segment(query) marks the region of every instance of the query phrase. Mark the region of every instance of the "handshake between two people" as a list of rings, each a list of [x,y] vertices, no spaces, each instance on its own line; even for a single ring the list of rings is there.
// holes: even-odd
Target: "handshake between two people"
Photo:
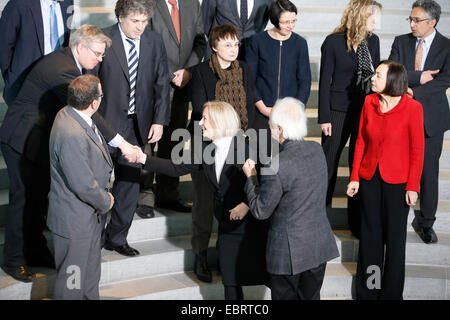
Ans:
[[[129,163],[140,163],[144,165],[146,161],[147,157],[147,156],[142,150],[139,146],[133,145],[127,153],[123,153],[123,155]]]

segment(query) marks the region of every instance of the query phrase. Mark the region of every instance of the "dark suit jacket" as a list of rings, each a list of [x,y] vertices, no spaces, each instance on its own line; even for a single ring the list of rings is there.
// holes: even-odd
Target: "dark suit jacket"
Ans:
[[[10,106],[16,97],[28,72],[31,70],[33,63],[44,55],[44,33],[42,15],[40,1],[34,0],[10,0],[5,7],[0,18],[0,33],[2,36],[2,43],[0,47],[0,67],[5,84],[3,94],[5,102]],[[65,0],[60,3],[64,26],[64,42],[63,46],[67,46],[69,42],[70,31],[68,23],[69,14],[73,14],[73,0]]]
[[[399,36],[394,39],[389,59],[403,64],[408,72],[408,82],[414,93],[414,98],[421,103],[423,107],[425,131],[428,137],[440,134],[450,129],[450,114],[448,101],[446,95],[446,91],[450,85],[450,40],[445,37],[436,31],[436,35],[432,43],[424,65],[424,70],[433,70],[440,69],[439,73],[435,75],[433,80],[423,85],[420,84],[421,71],[414,71],[416,38],[411,33]]]
[[[192,134],[194,127],[194,121],[200,121],[202,114],[204,102],[216,100],[215,95],[216,85],[218,81],[218,76],[214,74],[209,65],[210,60],[207,60],[194,68],[191,81],[192,109],[191,120],[188,129]],[[239,65],[243,70],[243,85],[246,93],[247,105],[248,128],[252,128],[255,112],[253,89],[253,83],[250,69],[246,63],[242,61],[239,61]]]
[[[42,58],[27,76],[15,101],[8,109],[0,129],[0,138],[3,143],[7,143],[19,153],[25,153],[30,160],[38,160],[48,165],[48,140],[52,124],[58,111],[67,104],[67,87],[71,81],[81,74],[70,48],[66,47],[58,50]],[[110,127],[97,112],[93,117],[94,122],[105,137],[109,141],[118,133]]]
[[[108,186],[113,168],[113,164],[103,138],[101,143],[96,134],[83,118],[70,107],[65,107],[57,115],[50,136],[50,166],[51,184],[49,196],[48,225],[52,232],[69,239],[77,239],[90,237],[97,228],[98,221],[95,211],[106,214],[110,207],[111,199],[106,190]]]
[[[311,74],[308,48],[306,39],[293,32],[289,39],[283,41],[275,40],[265,31],[251,37],[246,51],[246,55],[245,59],[250,67],[255,87],[255,102],[261,100],[268,106],[271,107],[275,104],[276,100],[286,97],[293,97],[298,99],[306,105],[310,95],[311,83]]]
[[[254,6],[249,18],[245,25],[242,24],[237,8],[237,4],[236,0],[202,0],[202,10],[205,33],[209,35],[212,28],[225,24],[231,24],[237,27],[239,31],[240,39],[243,40],[250,37],[255,34],[264,31],[269,19],[268,14],[268,8],[272,1],[273,0],[254,0]]]
[[[151,30],[161,35],[166,49],[170,74],[180,69],[191,67],[200,63],[204,55],[207,43],[204,33],[200,7],[198,0],[184,0],[178,2],[180,18],[181,41],[179,44],[168,8],[165,0],[156,0],[156,5],[154,14],[150,21],[150,26]]]
[[[147,28],[142,35],[140,41],[140,50],[136,83],[135,100],[136,112],[141,142],[146,145],[149,131],[152,124],[168,125],[169,119],[169,76],[166,52],[161,36]],[[92,71],[100,77],[104,96],[98,112],[120,133],[124,130],[127,120],[129,102],[130,88],[127,59],[118,24],[116,24],[103,30],[106,35],[112,39],[112,46],[106,50],[104,60]]]
[[[326,214],[325,201],[327,186],[327,167],[325,157],[321,146],[315,142],[309,141],[294,141],[286,140],[280,147],[280,152],[275,158],[278,162],[278,170],[273,170],[271,175],[262,175],[260,184],[255,176],[248,178],[245,186],[249,205],[252,215],[258,219],[270,219],[266,258],[267,264],[267,271],[272,274],[285,275],[294,275],[316,267],[323,263],[339,256],[337,245]]]
[[[176,165],[170,160],[148,156],[145,166],[145,170],[161,173],[170,176],[180,176],[203,169],[208,182],[214,194],[215,200],[215,215],[217,219],[221,224],[220,229],[230,232],[243,233],[245,229],[241,224],[245,224],[246,219],[239,221],[235,220],[229,221],[229,210],[242,202],[246,203],[246,198],[243,190],[243,186],[245,182],[245,176],[242,171],[242,165],[235,165],[238,163],[244,163],[246,158],[245,155],[248,155],[248,145],[246,148],[244,158],[240,159],[239,156],[242,156],[242,150],[238,150],[239,141],[240,143],[244,142],[243,137],[240,138],[234,137],[227,160],[224,165],[220,178],[220,182],[217,181],[214,160],[214,154],[215,144],[203,142],[201,150],[196,148],[190,155],[183,154],[183,159],[179,159],[181,163]],[[211,155],[211,161],[205,161],[205,155]],[[233,152],[230,151],[233,147]]]
[[[321,47],[321,58],[319,88],[319,110],[318,123],[326,123],[330,122],[330,110],[333,110],[346,112],[352,110],[360,111],[364,102],[364,95],[360,89],[356,87],[357,75],[357,56],[354,50],[347,51],[347,38],[344,32],[339,33],[334,33],[327,36]],[[380,52],[379,39],[377,35],[373,34],[367,38],[368,46],[374,68],[375,70],[380,61]]]

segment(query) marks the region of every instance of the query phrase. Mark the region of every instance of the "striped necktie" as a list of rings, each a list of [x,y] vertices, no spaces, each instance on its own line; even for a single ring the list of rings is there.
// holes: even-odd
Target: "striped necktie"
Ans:
[[[128,114],[134,114],[135,112],[135,98],[136,80],[137,76],[138,58],[136,47],[136,46],[133,40],[127,39],[126,40],[131,46],[128,56],[128,61],[130,88],[130,97],[129,101]]]
[[[51,2],[50,7],[50,38],[52,52],[60,48],[57,19],[56,8],[57,2],[56,0]]]

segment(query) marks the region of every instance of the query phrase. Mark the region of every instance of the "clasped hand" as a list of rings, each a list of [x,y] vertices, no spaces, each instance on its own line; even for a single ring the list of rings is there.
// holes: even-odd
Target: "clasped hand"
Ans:
[[[247,177],[247,178],[249,177],[257,174],[256,169],[256,163],[251,159],[247,159],[242,168],[244,173]]]
[[[234,208],[230,210],[229,209],[230,215],[230,220],[242,220],[248,212],[249,211],[249,207],[244,203],[242,202]]]

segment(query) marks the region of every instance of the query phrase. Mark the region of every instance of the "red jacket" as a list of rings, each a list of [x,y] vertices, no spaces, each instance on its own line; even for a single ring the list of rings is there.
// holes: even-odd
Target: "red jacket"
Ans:
[[[382,113],[380,109],[379,94],[371,94],[366,97],[360,120],[358,137],[356,142],[353,166],[350,181],[359,181],[359,176],[367,181],[371,179],[378,165],[381,177],[387,183],[395,184],[406,183],[406,190],[419,192],[420,180],[422,171],[424,154],[424,130],[422,105],[404,94],[398,105],[388,112]]]

